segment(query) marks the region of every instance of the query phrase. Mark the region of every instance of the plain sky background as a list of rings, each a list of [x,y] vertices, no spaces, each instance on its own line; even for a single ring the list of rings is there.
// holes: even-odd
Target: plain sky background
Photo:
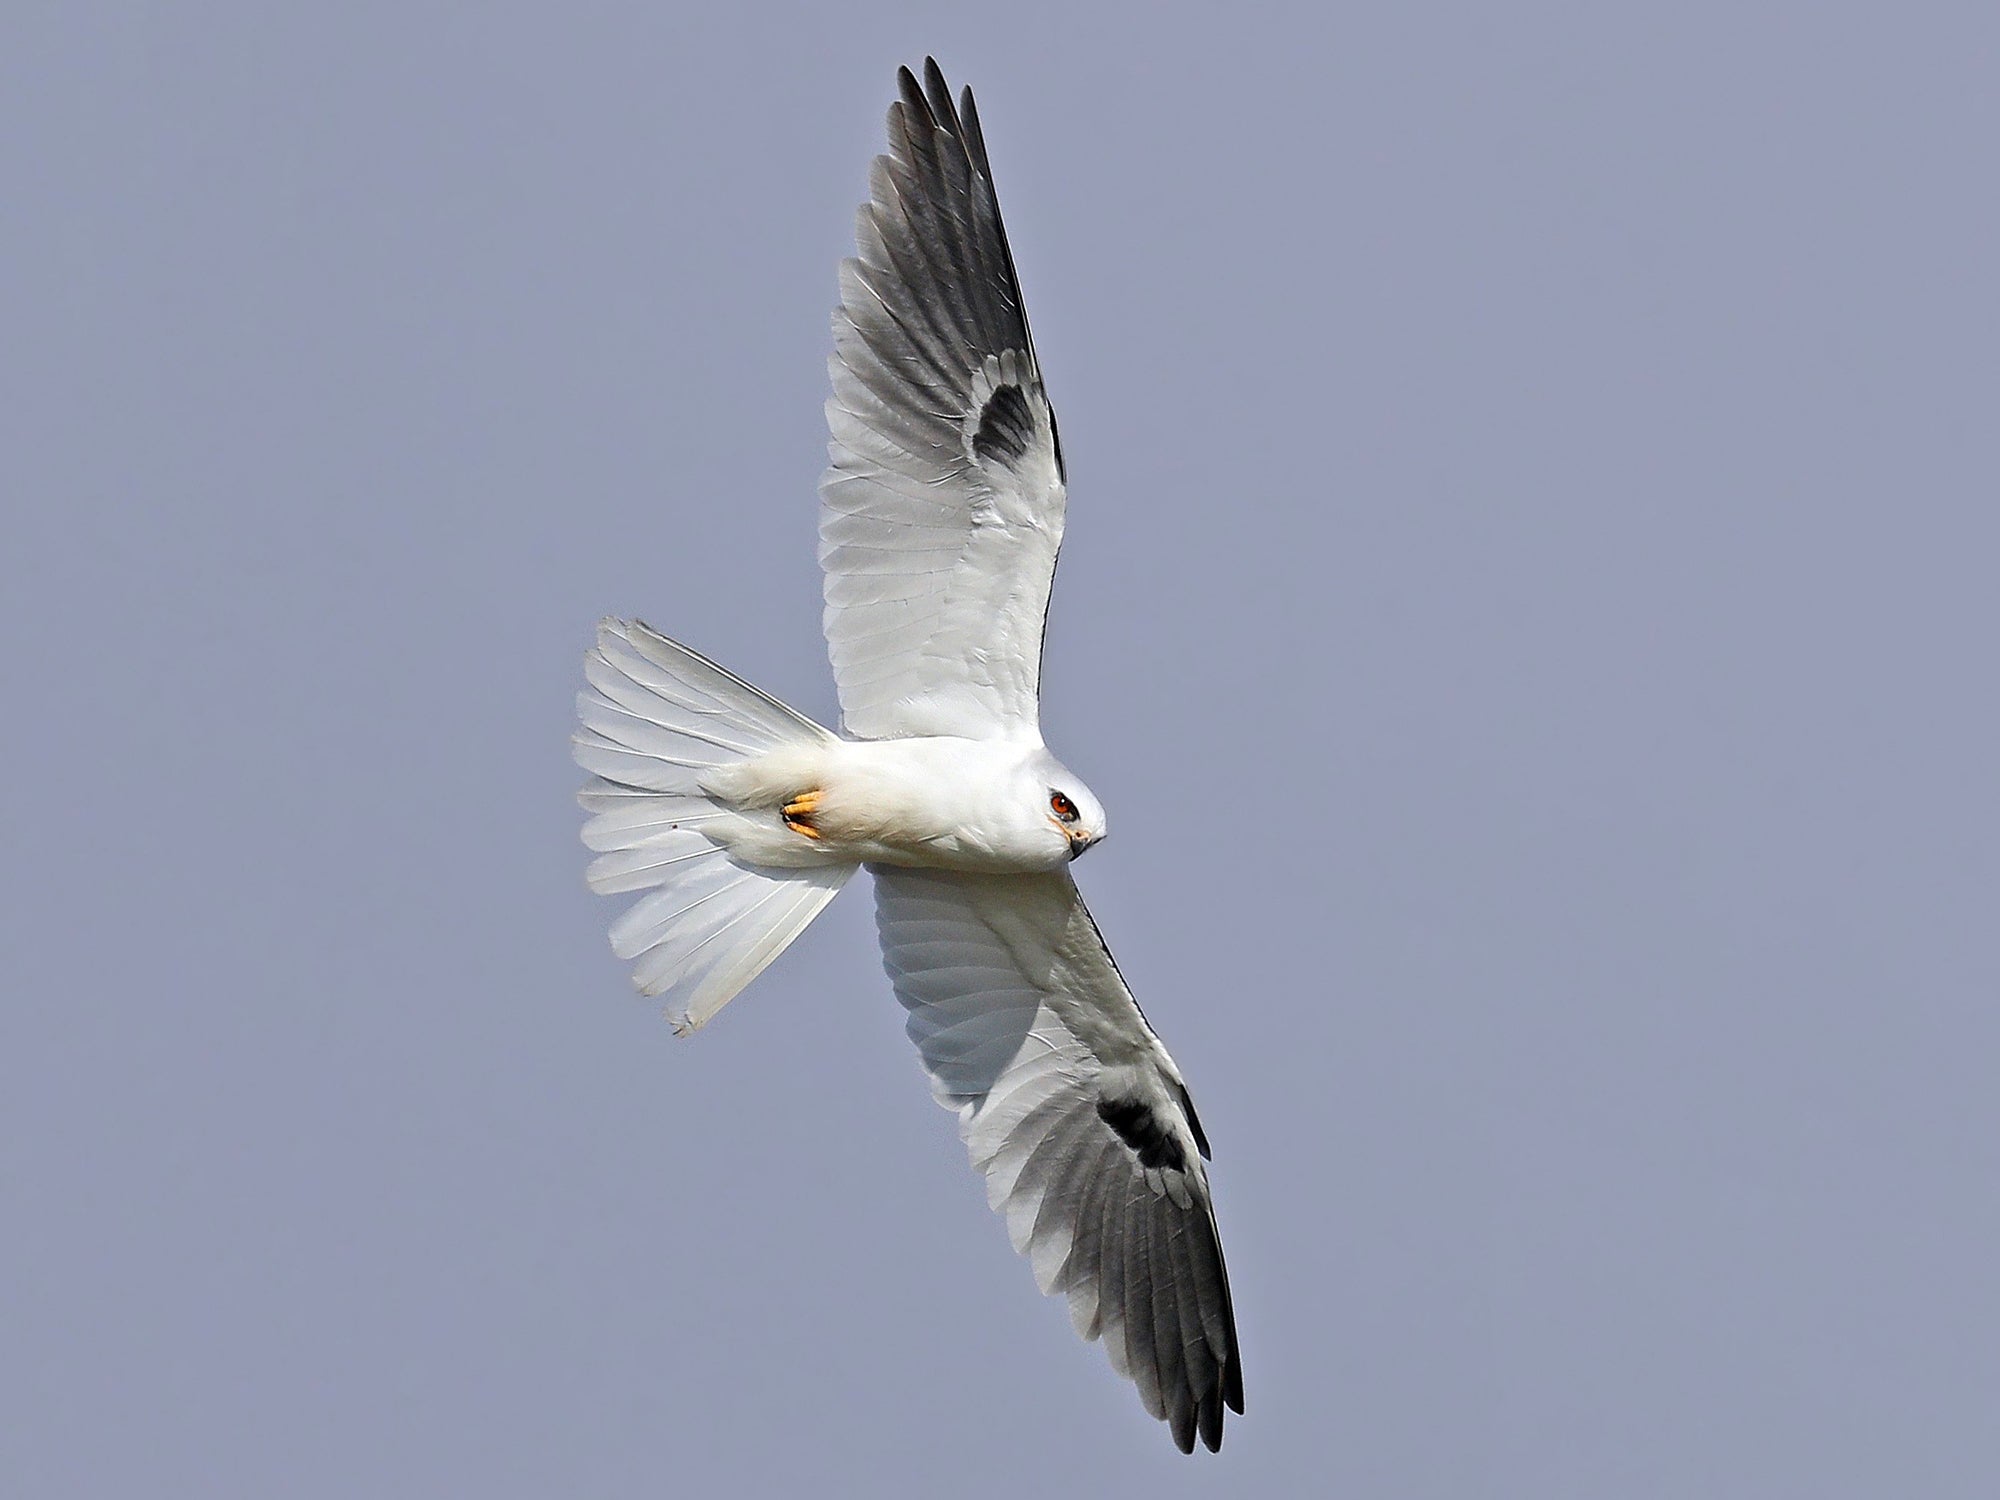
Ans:
[[[798,6],[97,5],[11,0],[0,23],[0,486],[4,486],[4,1015],[0,1017],[0,1489],[11,1496],[1331,1494],[1378,1497],[1989,1497],[2000,1492],[2000,22],[1992,5]],[[1114,834],[1077,872],[1123,967],[1201,1104],[1242,1328],[1249,1409],[1218,1458],[1183,1459],[1012,1254],[901,1032],[863,882],[699,1038],[678,1042],[607,950],[613,906],[586,893],[567,734],[593,620],[633,612],[821,718],[833,715],[813,544],[830,306],[898,65],[932,52],[976,91],[1071,467],[1072,508],[1045,669],[1047,737],[1108,803]]]

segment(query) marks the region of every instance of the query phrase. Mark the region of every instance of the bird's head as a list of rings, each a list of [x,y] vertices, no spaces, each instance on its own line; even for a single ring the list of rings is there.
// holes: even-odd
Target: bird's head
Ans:
[[[1072,860],[1105,836],[1107,828],[1103,807],[1085,784],[1053,758],[1045,756],[1035,768],[1032,782],[1040,816],[1063,839],[1067,858]]]

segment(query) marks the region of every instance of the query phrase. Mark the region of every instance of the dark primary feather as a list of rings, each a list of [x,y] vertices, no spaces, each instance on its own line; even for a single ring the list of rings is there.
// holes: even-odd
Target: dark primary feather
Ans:
[[[942,451],[956,447],[959,423],[970,408],[974,372],[985,359],[1013,351],[1026,357],[1025,375],[1039,387],[1040,373],[970,89],[963,91],[964,115],[955,108],[936,61],[926,60],[926,89],[906,67],[898,72],[901,97],[888,112],[889,154],[877,160],[871,201],[859,213],[856,279],[869,293],[867,300],[843,297],[844,309],[884,370],[871,373],[863,361],[849,366],[877,395],[929,430],[925,433]],[[924,389],[951,398],[951,409],[912,410],[911,394]]]

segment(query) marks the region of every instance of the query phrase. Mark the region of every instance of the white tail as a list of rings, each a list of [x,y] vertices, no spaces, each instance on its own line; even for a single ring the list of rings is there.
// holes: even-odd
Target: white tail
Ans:
[[[796,938],[853,874],[854,865],[777,869],[742,864],[702,830],[737,815],[701,788],[702,772],[781,748],[831,741],[828,731],[704,658],[634,621],[600,621],[596,647],[586,656],[587,690],[579,694],[575,759],[593,777],[578,798],[591,815],[583,830],[584,843],[599,854],[588,869],[588,884],[601,895],[646,891],[610,928],[613,951],[634,963],[633,982],[644,995],[664,995],[677,1032],[701,1027]]]

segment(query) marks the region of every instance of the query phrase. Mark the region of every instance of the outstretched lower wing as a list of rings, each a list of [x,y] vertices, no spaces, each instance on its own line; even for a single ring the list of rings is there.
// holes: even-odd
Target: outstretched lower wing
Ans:
[[[935,61],[926,61],[924,86],[905,68],[888,119],[890,151],[873,163],[870,201],[858,211],[858,256],[843,263],[831,369],[829,469],[822,478],[821,559],[825,574],[825,628],[848,733],[863,738],[942,734],[982,737],[1037,723],[1042,628],[1063,527],[1065,490],[1054,416],[1045,397],[970,89],[957,109]]]
[[[1243,1412],[1240,1364],[1229,1289],[1204,1164],[1208,1149],[1179,1071],[1140,1013],[1068,874],[992,876],[873,867],[884,960],[940,1103],[957,1111],[972,1160],[986,1175],[990,1203],[1005,1216],[1015,1249],[1029,1256],[1044,1293],[1065,1292],[1075,1329],[1087,1340],[1102,1338],[1113,1368],[1135,1382],[1148,1412],[1169,1422],[1180,1449],[1191,1452],[1197,1433],[1212,1451],[1220,1446],[1225,1406]]]

